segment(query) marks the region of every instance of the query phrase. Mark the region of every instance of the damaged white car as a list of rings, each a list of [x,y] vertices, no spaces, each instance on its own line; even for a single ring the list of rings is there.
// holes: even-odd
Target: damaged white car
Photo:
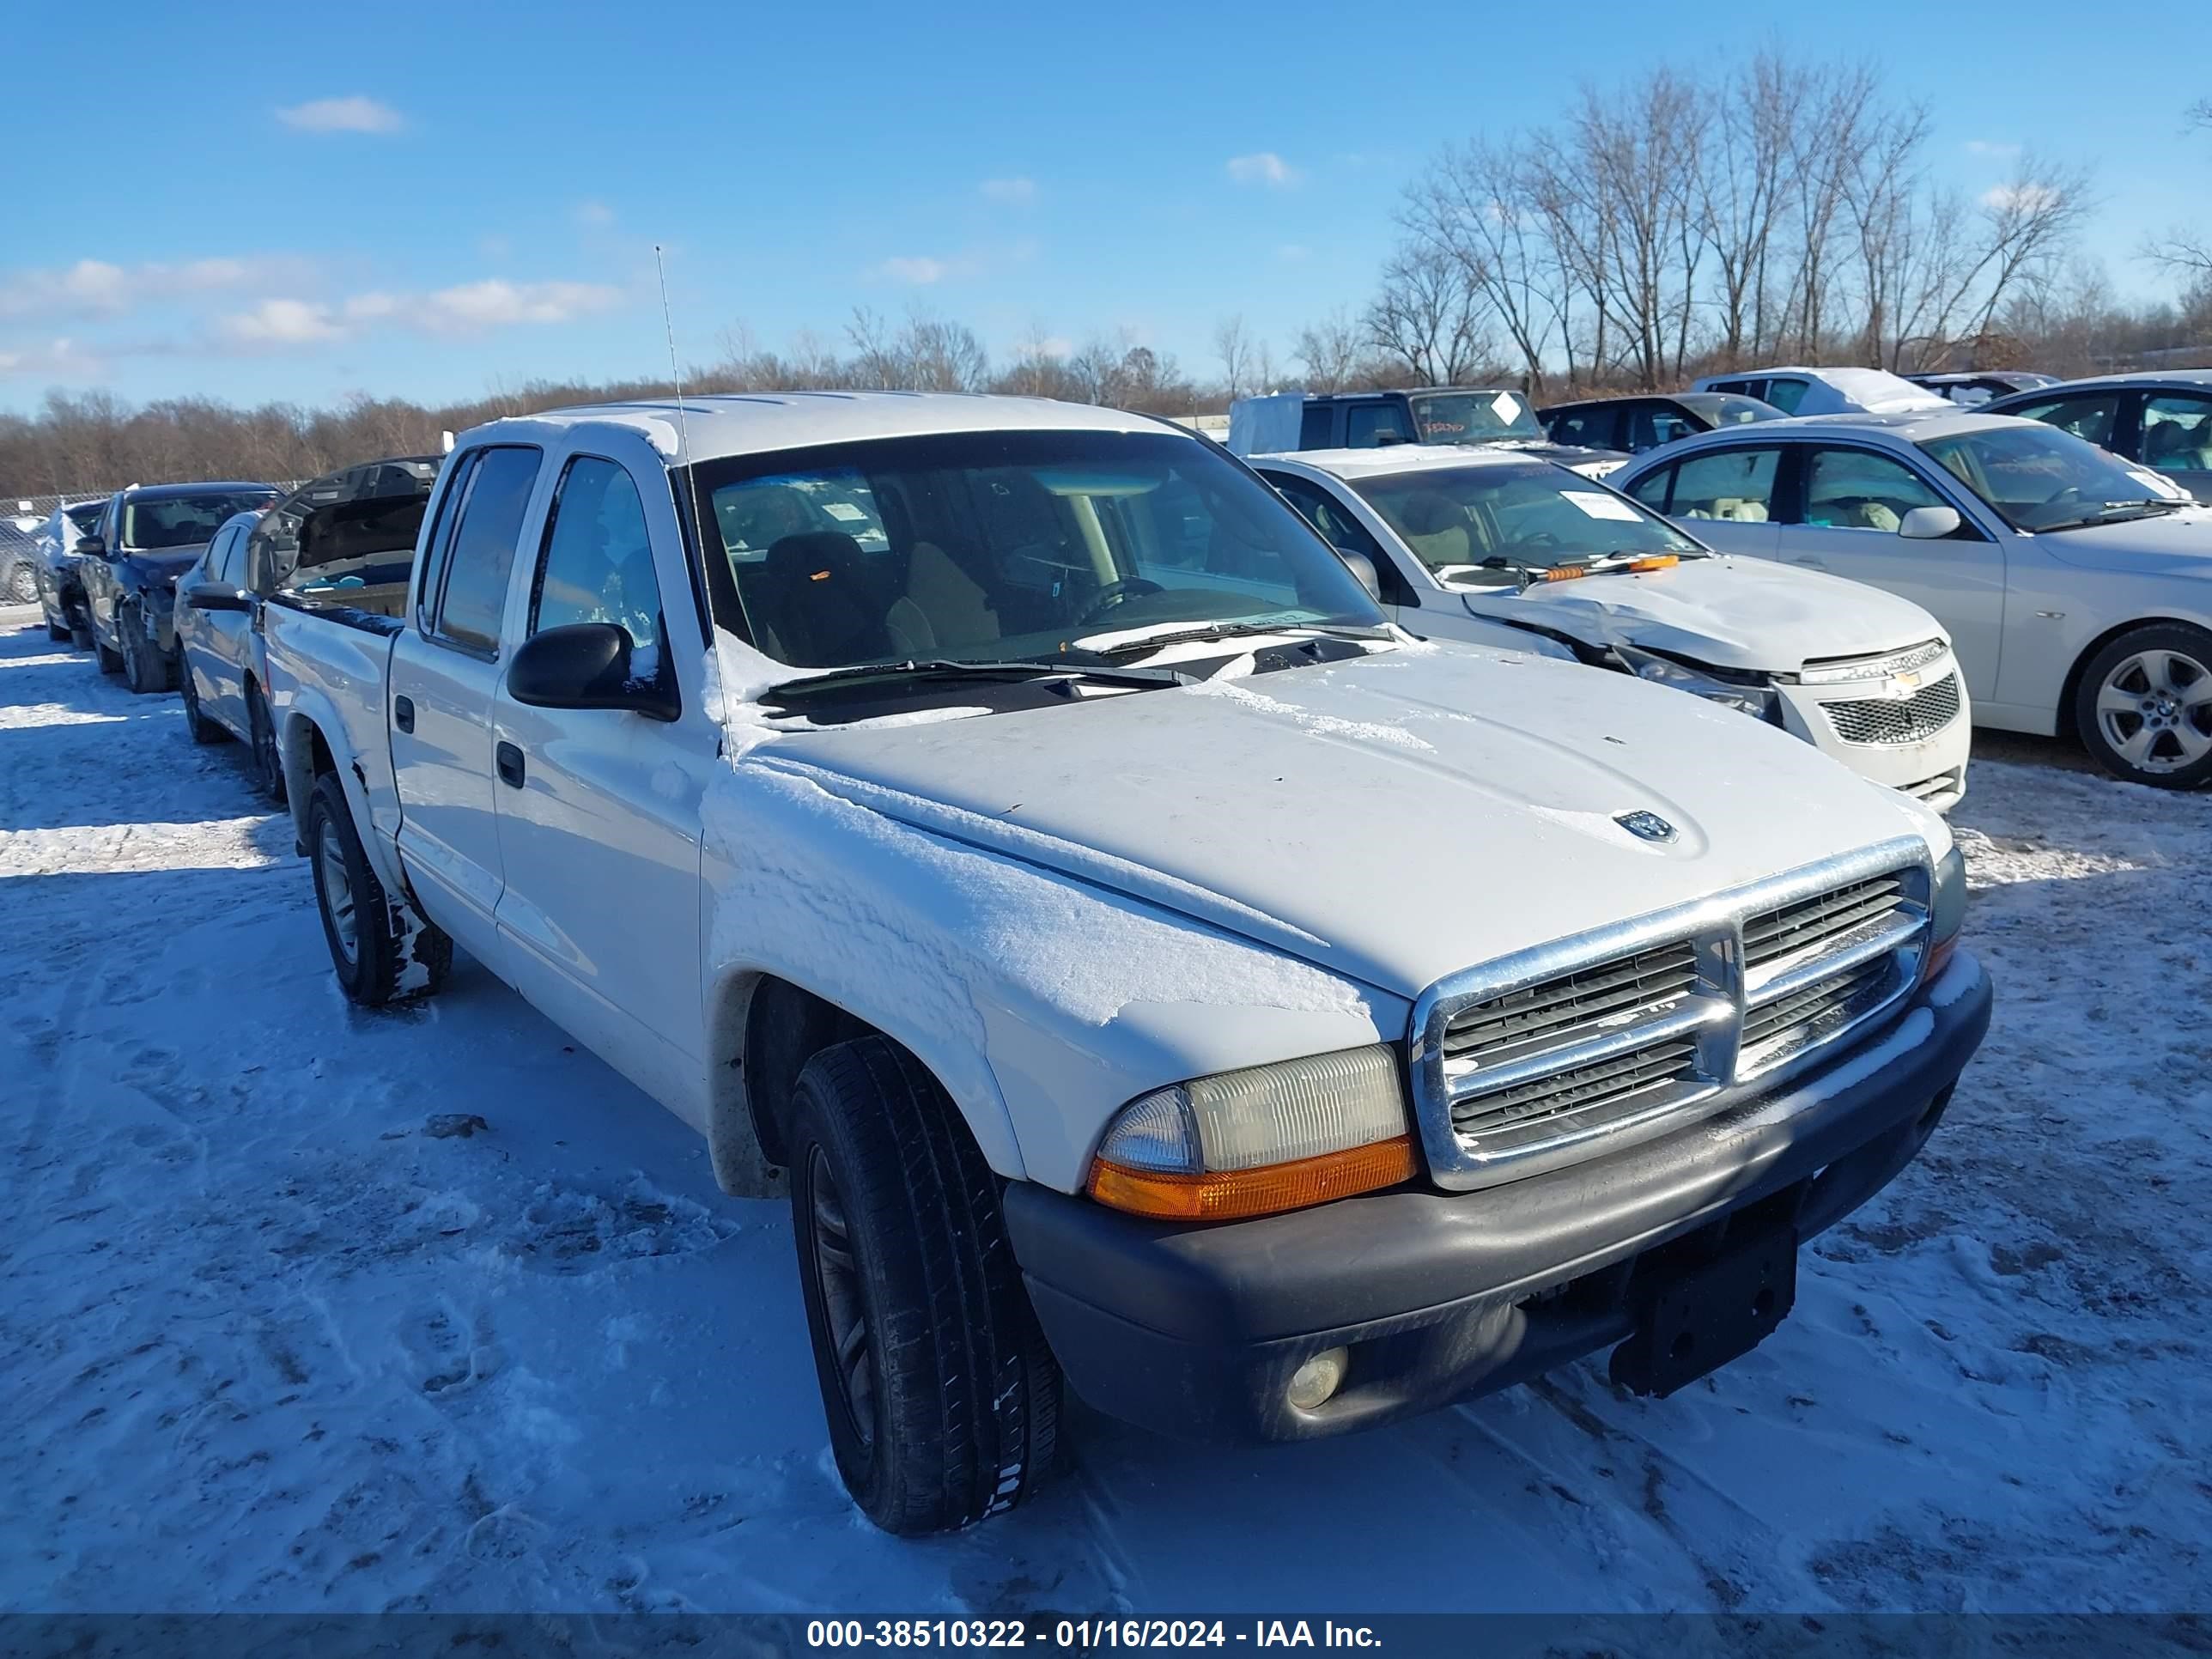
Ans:
[[[1943,627],[1917,604],[1861,583],[1756,560],[1717,556],[1689,533],[1612,489],[1540,461],[1499,452],[1410,447],[1255,456],[1250,463],[1340,550],[1376,572],[1376,595],[1403,626],[1425,636],[1495,645],[1502,623],[1548,651],[1672,686],[1784,728],[1868,777],[1949,811],[1965,793],[1972,726],[1967,696]],[[1706,504],[1707,518],[1742,511],[1743,503],[1729,498]]]
[[[1064,1382],[1101,1409],[1171,1434],[1261,1441],[1329,1436],[1500,1387],[1601,1348],[1625,1387],[1664,1394],[1747,1351],[1790,1311],[1798,1244],[1881,1189],[1925,1142],[1987,1025],[1990,988],[1960,934],[1964,866],[1940,817],[1735,712],[1566,663],[1413,641],[1283,501],[1212,443],[1147,417],[1019,398],[796,393],[560,410],[465,433],[441,472],[408,580],[278,592],[264,609],[271,686],[295,814],[339,982],[364,1005],[436,989],[459,945],[705,1135],[729,1192],[788,1194],[806,1316],[836,1465],[867,1516],[900,1534],[956,1528],[1019,1503],[1051,1470]]]

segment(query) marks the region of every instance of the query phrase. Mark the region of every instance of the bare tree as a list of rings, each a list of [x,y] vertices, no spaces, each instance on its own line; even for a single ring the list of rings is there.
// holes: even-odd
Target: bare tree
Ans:
[[[1367,342],[1372,349],[1404,367],[1418,383],[1449,386],[1463,379],[1492,354],[1485,324],[1488,314],[1484,294],[1470,279],[1462,263],[1432,244],[1415,237],[1401,247],[1384,269],[1380,289],[1364,319]]]
[[[1540,392],[1546,379],[1547,354],[1561,335],[1566,293],[1546,229],[1546,217],[1531,198],[1530,170],[1522,149],[1479,140],[1445,149],[1407,192],[1400,219],[1416,250],[1449,266],[1457,277],[1455,290],[1478,299],[1505,332],[1532,388]],[[1385,293],[1392,286],[1392,272],[1385,270]],[[1393,267],[1405,264],[1407,251],[1401,251]],[[1473,313],[1473,297],[1461,310]]]
[[[1364,346],[1362,332],[1346,308],[1340,307],[1300,331],[1294,343],[1291,354],[1304,368],[1307,390],[1318,392],[1335,392],[1351,386]]]
[[[1215,327],[1212,337],[1217,356],[1222,367],[1226,395],[1232,401],[1249,388],[1254,347],[1241,313],[1219,319]]]
[[[2143,253],[2175,275],[2201,280],[2212,276],[2212,229],[2176,229],[2145,245]],[[2212,135],[2212,97],[2194,104],[2186,113],[2186,125]]]

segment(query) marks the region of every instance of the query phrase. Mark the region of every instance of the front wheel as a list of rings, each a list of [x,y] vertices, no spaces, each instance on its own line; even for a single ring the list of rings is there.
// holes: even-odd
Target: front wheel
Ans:
[[[2084,668],[2075,693],[2076,728],[2093,757],[2117,777],[2156,787],[2187,790],[2212,781],[2212,632],[2185,623],[2155,623],[2133,629],[2106,645]]]
[[[203,710],[189,661],[180,661],[178,676],[179,694],[189,735],[196,744],[214,744],[228,740],[231,733],[218,722],[209,718]]]
[[[169,659],[146,635],[143,616],[137,607],[118,607],[116,613],[116,629],[120,645],[125,682],[135,694],[149,695],[167,691],[170,689]]]
[[[370,1008],[436,993],[451,968],[452,939],[407,903],[391,900],[365,855],[341,783],[333,773],[318,778],[309,807],[307,836],[318,903],[337,981],[349,1000]]]
[[[791,1204],[803,1296],[834,1456],[849,1493],[872,1522],[896,1535],[919,1535],[963,1528],[1021,1503],[1042,1480],[1053,1462],[1061,1394],[1061,1376],[1036,1320],[1006,1235],[997,1182],[945,1093],[919,1061],[887,1038],[872,1036],[824,1048],[808,1062],[798,1079],[791,1135]]]
[[[73,631],[65,622],[56,622],[50,617],[46,623],[49,641],[58,643],[73,643]]]

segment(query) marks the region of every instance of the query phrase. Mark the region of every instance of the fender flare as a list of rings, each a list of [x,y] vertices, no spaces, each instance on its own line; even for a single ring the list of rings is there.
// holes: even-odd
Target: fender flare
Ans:
[[[295,691],[280,717],[271,706],[271,718],[277,721],[276,738],[285,777],[288,803],[299,841],[304,845],[314,775],[310,731],[319,735],[332,760],[365,854],[389,894],[412,901],[412,890],[393,850],[375,830],[365,787],[358,773],[355,751],[345,741],[347,728],[331,699],[321,690],[303,686]],[[264,680],[263,696],[269,699]]]

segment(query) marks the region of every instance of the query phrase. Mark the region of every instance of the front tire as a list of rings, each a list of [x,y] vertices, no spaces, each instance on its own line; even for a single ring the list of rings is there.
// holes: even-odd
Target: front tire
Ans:
[[[2185,623],[2155,623],[2132,629],[2107,644],[2085,666],[2076,688],[2075,712],[2076,729],[2089,752],[2108,772],[2124,780],[2165,789],[2190,789],[2212,782],[2212,632]]]
[[[335,774],[319,777],[309,805],[307,839],[318,903],[337,981],[349,1000],[362,1006],[379,1007],[400,1000],[434,994],[450,971],[453,947],[450,938],[406,903],[391,900],[365,856],[343,788]]]
[[[123,672],[125,660],[119,652],[109,648],[88,626],[87,631],[87,642],[94,652],[97,665],[100,672],[106,675],[115,675]],[[121,634],[118,623],[118,638]]]
[[[188,732],[194,744],[203,745],[216,744],[228,740],[231,733],[218,722],[207,717],[204,713],[188,660],[179,665],[179,689]]]
[[[136,605],[129,607],[118,606],[116,612],[116,630],[120,642],[125,678],[130,689],[137,695],[154,695],[170,690],[170,661],[146,635],[143,615]]]
[[[997,1182],[942,1089],[913,1056],[884,1037],[870,1036],[821,1050],[802,1069],[793,1099],[790,1195],[803,1295],[834,1455],[850,1495],[871,1520],[887,1532],[908,1537],[961,1528],[1022,1503],[1046,1477],[1054,1457],[1062,1382],[1016,1267],[1004,1227]]]
[[[19,563],[12,569],[8,596],[12,602],[25,604],[35,602],[39,597],[37,578],[29,565]]]
[[[50,642],[63,643],[74,643],[73,631],[67,623],[56,622],[49,618],[46,623],[46,630]]]

